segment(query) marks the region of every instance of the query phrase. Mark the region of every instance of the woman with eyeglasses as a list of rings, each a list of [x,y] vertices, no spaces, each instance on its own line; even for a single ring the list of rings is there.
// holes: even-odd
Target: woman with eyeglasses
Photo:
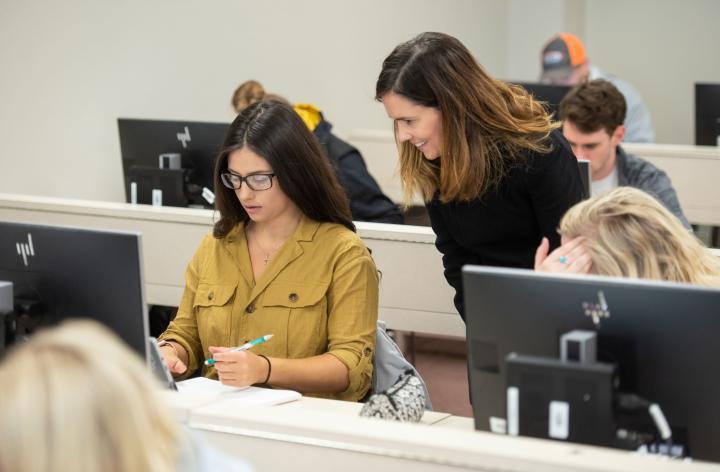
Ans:
[[[318,143],[291,106],[275,101],[262,101],[245,108],[231,124],[214,171],[218,218],[212,234],[205,237],[186,271],[186,286],[176,317],[161,337],[160,348],[170,369],[180,379],[198,372],[232,387],[265,384],[324,397],[355,401],[361,399],[371,386],[378,304],[378,275],[369,251],[355,232],[348,201]],[[238,346],[272,333],[272,339],[243,351],[229,351]],[[212,358],[215,363],[208,365],[203,361]]]

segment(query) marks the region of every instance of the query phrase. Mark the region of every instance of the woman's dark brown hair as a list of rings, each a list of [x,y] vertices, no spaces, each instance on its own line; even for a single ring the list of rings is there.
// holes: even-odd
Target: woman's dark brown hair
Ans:
[[[214,227],[213,235],[217,238],[223,238],[240,222],[248,221],[249,217],[241,205],[235,192],[222,184],[220,174],[228,170],[228,158],[231,153],[246,147],[269,163],[282,190],[307,218],[320,222],[338,223],[355,232],[348,200],[331,167],[329,160],[325,158],[317,141],[300,118],[289,105],[273,100],[253,103],[240,113],[230,126],[214,169],[215,206],[220,216]]]
[[[543,153],[550,151],[547,139],[551,131],[560,125],[553,122],[540,103],[536,101],[520,86],[507,84],[488,75],[464,45],[454,37],[440,33],[424,33],[396,47],[384,61],[376,86],[376,98],[379,102],[389,91],[400,95],[419,105],[436,108],[441,112],[442,126],[441,162],[440,166],[423,158],[422,153],[408,141],[400,145],[400,174],[407,201],[418,190],[427,202],[439,191],[441,201],[446,202],[453,200],[468,201],[479,197],[500,182],[512,163],[517,160],[528,150]]]

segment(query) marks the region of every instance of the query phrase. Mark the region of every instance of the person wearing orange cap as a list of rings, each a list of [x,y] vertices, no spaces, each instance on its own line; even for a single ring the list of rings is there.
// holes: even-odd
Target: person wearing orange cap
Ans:
[[[546,42],[541,52],[542,74],[540,80],[543,83],[563,85],[576,85],[594,79],[604,79],[612,83],[623,95],[627,104],[627,112],[624,124],[626,130],[624,138],[624,142],[641,142],[652,143],[655,139],[655,134],[650,114],[639,92],[631,84],[616,77],[591,64],[585,52],[584,45],[577,36],[567,33],[558,33]]]

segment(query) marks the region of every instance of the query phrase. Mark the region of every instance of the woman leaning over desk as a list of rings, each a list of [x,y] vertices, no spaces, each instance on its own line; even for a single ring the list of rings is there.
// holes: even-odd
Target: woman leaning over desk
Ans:
[[[455,304],[461,316],[465,318],[461,280],[461,267],[466,264],[533,268],[535,250],[543,237],[547,237],[554,248],[561,242],[556,229],[564,212],[582,198],[582,187],[577,162],[569,146],[543,107],[521,88],[490,77],[460,41],[443,33],[424,33],[396,47],[384,61],[376,86],[376,99],[382,102],[388,115],[393,121],[397,140],[400,146],[400,175],[408,201],[417,191],[425,199],[436,240],[436,245],[442,254],[446,279],[456,289]]]
[[[354,230],[348,202],[317,142],[293,109],[277,101],[262,101],[245,108],[231,125],[214,172],[216,207],[220,216],[211,235],[205,237],[186,271],[186,287],[175,319],[161,337],[161,350],[173,373],[183,378],[202,368],[201,374],[233,386],[265,384],[325,397],[356,401],[362,398],[371,386],[378,303],[378,276],[370,253]],[[229,353],[227,349],[271,333],[273,338],[246,351]],[[213,356],[214,366],[204,365],[203,361]]]

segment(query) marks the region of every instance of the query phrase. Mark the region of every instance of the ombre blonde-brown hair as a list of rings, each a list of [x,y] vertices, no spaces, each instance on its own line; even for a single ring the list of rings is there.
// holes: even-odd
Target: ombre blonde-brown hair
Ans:
[[[687,230],[677,218],[653,197],[640,190],[629,187],[619,187],[607,193],[578,203],[567,212],[560,223],[559,233],[569,238],[585,237],[584,245],[591,255],[593,267],[591,272],[602,275],[681,282],[720,288],[720,259],[714,255],[693,235]]]
[[[400,95],[419,105],[436,108],[441,112],[442,128],[441,165],[426,160],[417,148],[408,142],[399,144],[400,160],[400,176],[403,184],[406,202],[418,191],[428,203],[439,190],[442,203],[454,200],[465,201],[477,198],[498,185],[511,167],[516,164],[522,164],[521,158],[526,151],[549,152],[548,136],[559,124],[553,122],[541,103],[534,100],[522,87],[505,83],[488,75],[464,45],[454,37],[441,33],[427,32],[397,46],[384,61],[376,86],[376,100],[382,101],[383,96],[390,92]]]

